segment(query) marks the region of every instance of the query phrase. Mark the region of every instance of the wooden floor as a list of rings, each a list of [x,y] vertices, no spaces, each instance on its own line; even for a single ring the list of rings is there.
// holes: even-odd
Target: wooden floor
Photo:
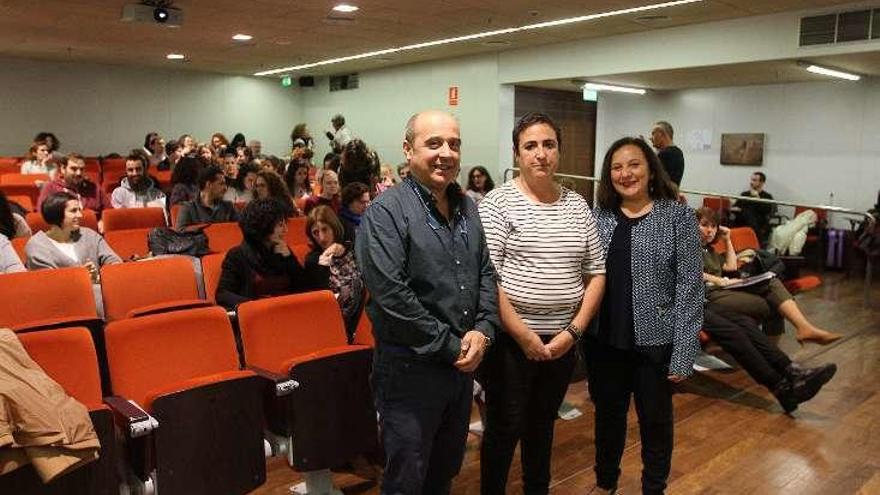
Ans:
[[[668,494],[880,494],[880,284],[874,283],[871,310],[862,306],[862,281],[825,273],[823,287],[796,298],[807,316],[820,326],[844,333],[847,337],[828,347],[809,345],[801,350],[789,333],[779,345],[796,361],[808,366],[835,361],[840,371],[817,397],[801,406],[792,416],[786,416],[767,390],[753,382],[743,371],[699,373],[685,383],[675,397],[675,448]],[[553,459],[551,494],[585,494],[594,486],[593,461],[594,457],[593,410],[583,382],[571,384],[566,400],[585,413],[575,420],[557,422]],[[620,494],[640,494],[640,445],[634,413],[631,409],[627,447],[623,457]],[[465,463],[454,485],[453,494],[479,494],[479,438],[472,435],[468,442]],[[288,487],[301,479],[280,459],[269,460],[268,481],[255,494],[288,494]],[[334,479],[346,494],[379,494],[377,483],[341,472]],[[508,493],[521,493],[519,461],[514,461]]]

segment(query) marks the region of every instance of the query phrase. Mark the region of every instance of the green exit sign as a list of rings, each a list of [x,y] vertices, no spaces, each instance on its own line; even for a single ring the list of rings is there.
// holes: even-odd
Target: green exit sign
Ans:
[[[292,84],[292,80],[291,76],[284,76],[281,80],[281,85],[284,87],[290,87]]]

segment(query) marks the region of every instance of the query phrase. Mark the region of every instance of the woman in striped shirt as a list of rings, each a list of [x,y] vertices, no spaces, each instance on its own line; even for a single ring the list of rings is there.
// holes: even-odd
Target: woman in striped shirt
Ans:
[[[519,120],[513,131],[514,154],[522,175],[490,192],[480,204],[480,216],[484,227],[491,260],[497,270],[499,282],[499,312],[504,332],[499,334],[496,347],[484,363],[482,381],[486,391],[486,425],[481,454],[481,489],[484,494],[504,493],[510,464],[517,442],[521,441],[524,493],[547,493],[550,479],[550,462],[554,421],[565,394],[576,361],[574,346],[600,304],[604,286],[604,264],[595,221],[585,200],[575,192],[559,186],[553,179],[558,166],[561,137],[558,126],[544,114],[528,114]]]

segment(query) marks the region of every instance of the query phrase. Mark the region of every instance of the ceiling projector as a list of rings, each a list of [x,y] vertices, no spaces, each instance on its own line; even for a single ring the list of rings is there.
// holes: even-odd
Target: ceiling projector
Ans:
[[[179,9],[171,7],[169,2],[154,2],[151,4],[144,3],[138,4],[130,4],[124,5],[121,20],[125,22],[156,23],[165,25],[171,27],[178,27],[182,25],[183,19],[183,12]]]

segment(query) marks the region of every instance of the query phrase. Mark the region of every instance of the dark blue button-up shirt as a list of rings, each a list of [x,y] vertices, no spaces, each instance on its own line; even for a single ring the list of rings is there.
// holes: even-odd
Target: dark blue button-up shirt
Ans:
[[[361,221],[355,245],[356,258],[371,298],[366,309],[371,319],[378,347],[393,347],[428,359],[452,363],[459,358],[462,337],[467,331],[475,329],[491,338],[498,327],[496,276],[489,258],[482,226],[476,206],[471,199],[464,195],[457,184],[450,184],[448,192],[451,220],[447,220],[438,210],[433,195],[413,178],[409,176],[405,181],[381,194],[368,208]]]

